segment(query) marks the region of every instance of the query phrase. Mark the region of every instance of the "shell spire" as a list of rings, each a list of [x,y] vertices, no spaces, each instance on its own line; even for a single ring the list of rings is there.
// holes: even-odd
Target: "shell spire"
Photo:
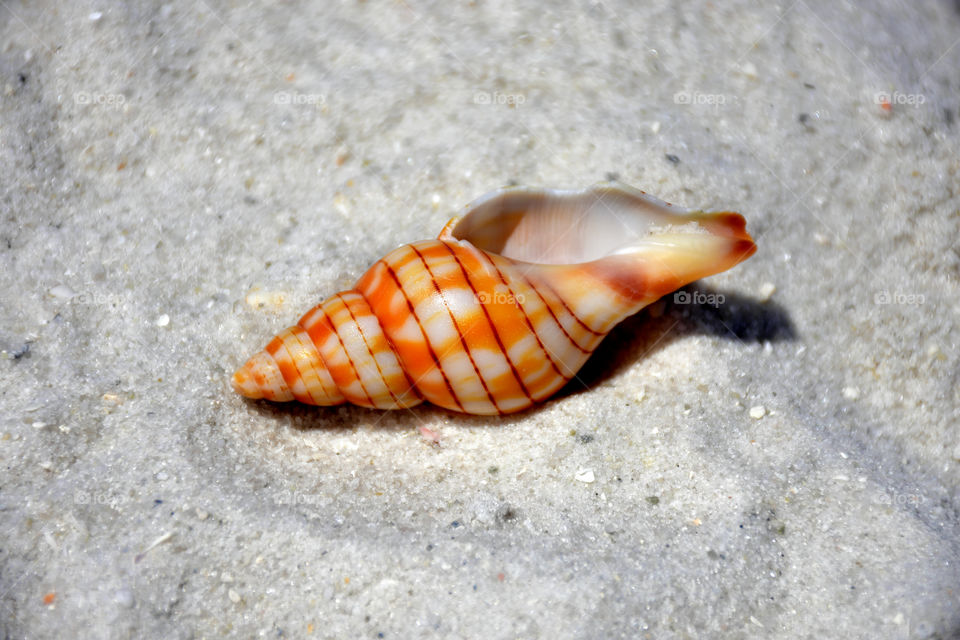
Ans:
[[[752,255],[756,248],[739,213],[685,211],[622,185],[602,183],[579,192],[515,187],[498,190],[469,204],[463,216],[449,221],[437,239],[402,246],[375,263],[350,291],[334,295],[277,336],[233,375],[234,390],[247,397],[325,405],[347,402],[382,409],[408,408],[425,400],[458,412],[495,415],[519,411],[549,397],[573,377],[602,339],[619,322],[664,295],[692,281],[727,270]]]

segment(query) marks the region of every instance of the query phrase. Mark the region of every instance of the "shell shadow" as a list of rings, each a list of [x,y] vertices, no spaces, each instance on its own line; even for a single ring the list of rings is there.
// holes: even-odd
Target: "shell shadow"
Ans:
[[[416,426],[421,422],[430,422],[428,418],[411,416],[409,412],[419,412],[422,406],[443,411],[430,405],[421,405],[406,411],[377,410],[348,404],[333,406],[315,406],[294,402],[277,403],[264,400],[242,399],[249,409],[262,417],[292,430],[305,432],[320,429],[334,433],[342,433],[351,432],[364,425],[370,425],[383,430],[407,430],[412,426]]]
[[[378,410],[349,405],[317,407],[295,403],[273,403],[262,400],[247,400],[248,406],[262,416],[297,431],[322,429],[334,432],[352,431],[363,425],[389,430],[404,430],[421,426],[433,427],[455,418],[459,426],[476,427],[499,426],[520,420],[556,400],[587,391],[620,374],[637,361],[654,353],[685,336],[706,334],[747,343],[791,341],[796,339],[796,332],[786,310],[773,301],[763,302],[738,294],[730,294],[695,283],[664,297],[663,313],[653,318],[648,308],[622,322],[612,330],[573,379],[547,401],[520,412],[504,416],[474,416],[451,411],[425,403],[406,410]]]
[[[610,332],[574,378],[553,397],[559,398],[587,391],[620,374],[635,362],[660,350],[677,340],[690,335],[711,335],[719,338],[749,343],[792,341],[797,339],[795,327],[786,310],[774,301],[762,302],[740,294],[726,293],[698,283],[694,283],[663,297],[663,313],[653,318],[648,308],[622,322]]]

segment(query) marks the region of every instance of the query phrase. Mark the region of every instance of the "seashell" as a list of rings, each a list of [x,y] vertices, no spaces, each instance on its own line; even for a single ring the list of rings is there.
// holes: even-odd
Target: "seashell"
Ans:
[[[333,406],[346,402],[378,409],[408,408],[426,401],[454,411],[490,415],[514,413],[548,398],[574,376],[608,332],[622,320],[684,284],[732,268],[757,250],[739,213],[686,211],[619,184],[601,183],[580,191],[513,187],[499,189],[476,200],[445,226],[438,238],[401,246],[374,264],[349,291],[335,294],[281,333],[233,375],[233,389],[249,398]]]

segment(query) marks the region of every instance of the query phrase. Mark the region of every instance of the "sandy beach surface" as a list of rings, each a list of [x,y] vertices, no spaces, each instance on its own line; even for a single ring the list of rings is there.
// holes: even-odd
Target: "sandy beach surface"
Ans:
[[[6,638],[960,638],[960,10],[954,1],[624,2],[185,2],[34,2],[0,1],[0,636]],[[611,178],[687,207],[742,212],[760,250],[729,272],[690,285],[619,325],[567,389],[537,408],[509,417],[468,417],[426,405],[396,412],[246,402],[228,385],[232,370],[313,305],[350,286],[370,265],[398,245],[433,237],[466,203],[505,184],[580,188]]]

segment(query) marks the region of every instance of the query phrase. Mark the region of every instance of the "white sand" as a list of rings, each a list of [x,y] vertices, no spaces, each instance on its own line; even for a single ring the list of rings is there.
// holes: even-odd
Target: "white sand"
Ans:
[[[960,334],[960,160],[960,15],[952,2],[671,3],[656,2],[411,4],[393,2],[173,3],[0,2],[0,362],[0,636],[15,638],[385,637],[960,638]],[[499,419],[465,417],[430,407],[396,413],[248,403],[228,389],[231,370],[316,302],[344,288],[393,246],[434,236],[464,203],[507,182],[579,189],[610,174],[674,203],[743,212],[761,249],[750,261],[688,290],[712,295],[716,306],[663,304],[620,325],[583,372],[589,391],[567,393],[521,416]],[[439,434],[439,446],[420,435],[421,425]],[[889,111],[874,98],[889,93]]]

